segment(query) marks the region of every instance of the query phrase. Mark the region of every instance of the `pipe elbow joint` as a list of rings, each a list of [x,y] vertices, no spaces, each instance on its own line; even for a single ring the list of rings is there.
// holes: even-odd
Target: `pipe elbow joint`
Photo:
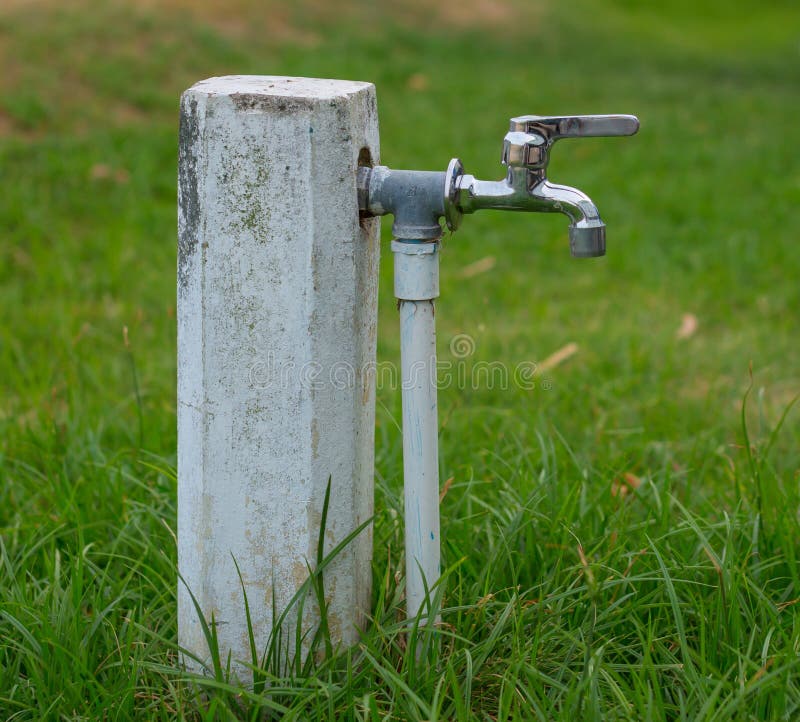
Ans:
[[[444,202],[445,172],[394,170],[382,165],[371,168],[358,168],[357,186],[360,209],[374,216],[391,214],[394,218],[392,233],[395,238],[433,241],[441,237],[442,229],[439,220],[445,213]]]

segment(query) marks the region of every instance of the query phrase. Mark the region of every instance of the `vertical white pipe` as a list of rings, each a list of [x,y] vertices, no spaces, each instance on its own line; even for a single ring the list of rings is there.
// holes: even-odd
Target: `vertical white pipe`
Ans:
[[[394,241],[391,246],[395,256],[395,293],[399,300],[401,351],[404,483],[406,551],[406,594],[408,615],[413,618],[422,610],[426,601],[426,591],[435,585],[440,576],[440,544],[436,359],[435,317],[434,298],[438,297],[438,242],[414,243]]]
[[[258,658],[263,655],[274,624],[273,607],[280,615],[315,565],[326,486],[332,484],[324,542],[325,554],[371,517],[373,504],[374,404],[378,245],[378,219],[359,221],[355,173],[360,156],[379,160],[375,89],[370,83],[261,76],[234,76],[204,80],[185,92],[181,104],[178,283],[178,565],[185,584],[178,584],[178,629],[180,645],[204,661],[211,655],[187,585],[206,619],[215,621],[223,664],[230,653],[235,671],[247,679],[251,653],[242,584],[246,590]],[[324,575],[329,630],[334,643],[354,644],[366,622],[370,600],[372,538],[369,526],[327,568]],[[313,594],[300,621],[306,643],[321,619]],[[293,608],[284,627],[283,652],[294,653],[298,615]]]

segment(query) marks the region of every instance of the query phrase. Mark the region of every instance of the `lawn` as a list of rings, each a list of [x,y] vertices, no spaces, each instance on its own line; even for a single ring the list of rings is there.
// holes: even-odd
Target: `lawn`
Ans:
[[[789,408],[800,391],[800,225],[800,10],[792,0],[773,0],[737,9],[723,0],[642,4],[629,0],[467,0],[451,5],[415,0],[396,3],[232,0],[223,11],[213,2],[5,0],[0,15],[0,718],[18,720],[234,719],[547,720],[788,720],[800,718],[800,410]],[[595,200],[608,226],[608,256],[598,260],[571,259],[562,216],[478,213],[445,239],[437,317],[440,357],[456,360],[451,340],[466,333],[475,349],[464,361],[538,362],[536,389],[451,387],[440,390],[443,555],[447,569],[439,630],[409,630],[404,622],[400,400],[396,389],[380,388],[378,404],[373,622],[359,647],[319,659],[258,691],[211,679],[198,696],[178,666],[176,641],[175,462],[175,313],[177,102],[181,91],[200,78],[231,73],[279,74],[369,80],[377,86],[384,164],[441,171],[455,154],[480,178],[500,178],[499,154],[509,117],[522,114],[636,113],[643,127],[635,138],[563,141],[554,150],[550,178],[583,189]],[[387,223],[383,227],[379,361],[394,361],[400,354]]]

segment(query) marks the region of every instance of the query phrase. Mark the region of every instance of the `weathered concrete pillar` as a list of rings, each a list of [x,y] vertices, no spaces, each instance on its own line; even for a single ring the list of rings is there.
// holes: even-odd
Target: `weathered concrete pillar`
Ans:
[[[379,247],[377,220],[359,221],[355,170],[360,159],[378,161],[378,128],[374,87],[368,83],[262,76],[234,76],[203,80],[185,92],[181,100],[178,275],[178,568],[208,620],[214,615],[223,660],[251,660],[243,595],[233,558],[238,563],[246,590],[259,658],[272,631],[273,605],[281,612],[314,567],[324,495],[329,478],[332,486],[325,538],[326,553],[373,514],[374,372]],[[370,603],[372,535],[369,528],[362,532],[324,573],[329,624],[334,641],[354,643]],[[179,584],[179,642],[202,659],[210,658],[199,620],[185,585]],[[319,612],[311,594],[305,605],[303,629],[313,629]],[[293,645],[296,614],[289,613],[289,645]]]

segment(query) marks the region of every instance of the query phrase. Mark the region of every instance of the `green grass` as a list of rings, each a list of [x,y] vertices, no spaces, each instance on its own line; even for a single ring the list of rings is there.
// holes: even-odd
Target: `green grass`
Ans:
[[[791,720],[800,717],[800,429],[796,409],[781,417],[800,390],[798,208],[800,201],[800,37],[797,4],[775,0],[741,11],[722,1],[644,5],[627,0],[580,0],[577,4],[523,3],[497,22],[428,25],[425,2],[409,2],[395,13],[352,2],[343,13],[306,3],[268,13],[242,1],[242,24],[221,26],[178,11],[135,10],[123,4],[16,4],[0,12],[0,232],[0,718],[18,720],[259,719],[284,713],[287,719]],[[446,578],[440,590],[441,630],[408,630],[403,614],[399,397],[388,388],[379,392],[373,622],[360,647],[325,656],[279,679],[267,668],[256,691],[230,685],[222,669],[197,692],[177,665],[175,602],[175,201],[177,97],[197,78],[234,72],[370,79],[378,88],[383,162],[396,167],[440,169],[456,154],[477,177],[500,177],[499,148],[508,117],[524,113],[633,112],[643,128],[633,139],[565,141],[555,149],[551,178],[585,189],[608,223],[608,257],[594,262],[570,259],[561,217],[479,213],[445,241],[438,318],[440,356],[451,360],[450,338],[465,332],[478,344],[468,361],[540,361],[571,341],[579,353],[543,374],[535,390],[450,388],[441,390],[441,479],[453,479],[442,506]],[[382,261],[379,359],[395,360],[399,352],[388,251]],[[459,270],[489,255],[495,268],[465,280]],[[691,338],[675,338],[686,312],[699,320]]]

